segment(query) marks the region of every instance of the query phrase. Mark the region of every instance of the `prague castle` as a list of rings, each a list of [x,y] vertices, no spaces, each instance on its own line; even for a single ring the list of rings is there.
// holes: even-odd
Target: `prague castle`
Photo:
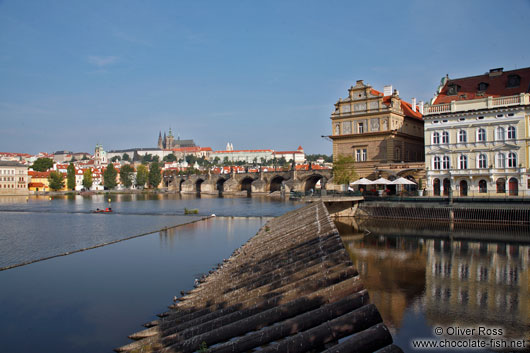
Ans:
[[[194,147],[196,146],[193,140],[181,140],[179,136],[175,140],[170,127],[168,135],[165,131],[163,137],[161,132],[159,133],[158,144],[158,148],[167,150],[172,149],[186,147]]]

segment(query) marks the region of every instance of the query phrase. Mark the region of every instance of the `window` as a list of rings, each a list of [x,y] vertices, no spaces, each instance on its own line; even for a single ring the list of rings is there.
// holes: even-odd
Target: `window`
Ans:
[[[449,96],[453,95],[457,95],[459,90],[460,90],[460,86],[459,86],[455,84],[452,84],[448,86],[448,88],[447,95]]]
[[[517,165],[517,157],[515,153],[509,153],[508,158],[508,167],[511,168],[515,168]]]
[[[467,142],[467,134],[465,130],[460,130],[458,136],[460,144],[461,143],[463,143]]]
[[[485,129],[480,128],[477,133],[477,141],[482,142],[486,141],[486,133]]]
[[[486,180],[480,180],[479,183],[479,193],[487,193],[487,184]]]
[[[463,155],[460,155],[459,158],[459,169],[466,169],[468,168],[467,161],[467,156]]]
[[[448,156],[443,156],[442,161],[442,169],[444,169],[445,170],[450,168],[450,160]]]
[[[440,157],[436,156],[435,158],[434,156],[434,160],[433,167],[435,170],[439,170],[440,168]]]
[[[476,119],[481,120],[485,119],[484,118],[484,116],[480,116]]]
[[[366,161],[367,159],[367,150],[365,149],[357,149],[356,152],[356,161]]]
[[[496,131],[496,140],[499,141],[504,141],[505,137],[505,129],[502,127],[498,127]]]
[[[487,168],[487,158],[485,154],[480,154],[478,157],[478,168],[485,169],[483,168]]]
[[[432,136],[432,143],[435,144],[439,144],[440,142],[440,136],[438,132],[434,132]]]
[[[446,131],[445,130],[442,134],[442,143],[444,144],[448,144],[449,142],[449,133]]]
[[[497,168],[505,168],[505,155],[503,153],[499,153],[497,156]]]
[[[358,133],[363,133],[364,131],[364,123],[358,123]]]
[[[478,87],[478,91],[482,91],[482,92],[487,90],[488,86],[488,83],[482,82],[480,83],[479,83]]]
[[[513,74],[508,76],[508,79],[506,84],[506,88],[510,88],[517,87],[520,85],[520,76],[515,74]]]
[[[514,126],[510,126],[508,129],[508,134],[507,138],[511,140],[516,139],[516,128]]]
[[[496,185],[497,193],[505,193],[505,179],[501,178],[497,180]]]

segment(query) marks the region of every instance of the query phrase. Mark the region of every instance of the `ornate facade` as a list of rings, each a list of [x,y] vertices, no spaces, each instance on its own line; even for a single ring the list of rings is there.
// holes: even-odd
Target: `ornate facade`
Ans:
[[[530,85],[530,68],[508,71],[499,68],[482,75],[455,79],[443,78],[435,96],[430,104],[425,107],[425,146],[427,187],[430,195],[480,196],[505,196],[530,195],[528,164],[529,148],[528,127],[530,123],[530,96],[528,92]]]
[[[385,86],[384,93],[378,92],[360,80],[348,90],[348,97],[344,99],[339,99],[331,116],[332,129],[333,153],[334,160],[340,155],[351,156],[356,160],[355,167],[359,177],[400,176],[408,176],[414,179],[420,178],[423,172],[424,161],[423,121],[421,112],[422,106],[417,107],[414,99],[412,105],[400,99],[399,94],[396,90],[392,91],[392,86]]]

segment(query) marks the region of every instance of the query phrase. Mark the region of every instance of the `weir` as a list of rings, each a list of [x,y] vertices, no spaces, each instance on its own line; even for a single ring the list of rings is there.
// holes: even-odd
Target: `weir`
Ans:
[[[167,312],[159,314],[160,319],[146,324],[147,329],[128,336],[137,341],[115,349],[119,352],[243,352],[259,348],[264,352],[350,352],[354,351],[373,352],[402,352],[400,348],[392,344],[392,338],[376,307],[369,302],[368,294],[350,260],[324,202],[320,201],[268,221],[258,233],[207,276],[200,279],[196,288],[177,299]]]

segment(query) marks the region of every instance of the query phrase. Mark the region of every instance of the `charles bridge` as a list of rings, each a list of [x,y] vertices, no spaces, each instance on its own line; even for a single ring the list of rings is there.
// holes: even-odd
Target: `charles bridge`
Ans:
[[[326,183],[332,178],[332,169],[317,170],[257,172],[253,173],[249,172],[242,173],[220,174],[209,173],[194,175],[179,175],[175,173],[165,175],[164,179],[165,183],[169,190],[182,193],[227,194],[265,194],[278,191],[291,192],[305,192],[315,188],[319,180],[322,188],[325,188]]]

